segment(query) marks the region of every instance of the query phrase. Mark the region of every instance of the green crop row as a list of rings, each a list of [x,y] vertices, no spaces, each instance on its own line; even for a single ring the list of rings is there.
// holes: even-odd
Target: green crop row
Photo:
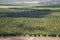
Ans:
[[[39,9],[41,10],[37,9],[32,10],[34,9],[30,9],[29,12],[27,8],[26,11],[22,11],[19,9],[5,9],[5,13],[2,8],[1,10],[0,8],[0,35],[26,35],[39,34],[49,34],[47,35],[52,34],[60,35],[60,11],[58,10],[53,10],[45,9],[47,10],[43,9],[44,10],[41,9]],[[12,12],[12,10],[13,10],[13,11]],[[17,11],[16,12],[16,10],[17,10]]]

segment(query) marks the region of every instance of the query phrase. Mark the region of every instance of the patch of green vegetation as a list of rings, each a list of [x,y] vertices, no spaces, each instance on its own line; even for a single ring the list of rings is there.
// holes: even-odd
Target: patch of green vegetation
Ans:
[[[0,6],[0,8],[29,8],[33,6],[31,6]]]
[[[56,34],[57,35],[58,34],[59,36],[60,32],[60,10],[56,8],[57,9],[56,11],[53,7],[52,11],[50,8],[42,9],[36,9],[30,8],[32,9],[24,8],[25,9],[21,8],[20,9],[18,8],[14,8],[16,7],[12,8],[1,8],[0,11],[0,35],[6,35],[7,34],[8,35],[14,35],[12,34],[17,35],[21,35],[21,34],[25,35],[29,34],[27,35],[36,34],[49,34],[47,35],[52,34]],[[5,34],[4,34],[4,33],[5,33]]]

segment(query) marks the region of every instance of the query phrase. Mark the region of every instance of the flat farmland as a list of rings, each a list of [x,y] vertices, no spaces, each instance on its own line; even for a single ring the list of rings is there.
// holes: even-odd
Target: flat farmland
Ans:
[[[46,37],[48,38],[44,37],[40,38],[41,37],[6,37],[8,38],[4,37],[6,38],[0,38],[0,40],[60,40],[60,38],[52,37]]]
[[[56,37],[54,36],[59,35],[60,38],[60,9],[58,8],[59,9],[55,8],[50,9],[50,8],[45,9],[41,8],[42,9],[36,9],[32,7],[25,7],[27,8],[21,7],[8,7],[4,8],[4,6],[2,9],[0,5],[0,37],[1,35],[4,36],[14,36],[18,35],[16,36],[21,35],[31,35],[29,36],[34,35],[34,36],[39,35],[45,35],[43,36],[47,35],[53,37],[51,36]]]

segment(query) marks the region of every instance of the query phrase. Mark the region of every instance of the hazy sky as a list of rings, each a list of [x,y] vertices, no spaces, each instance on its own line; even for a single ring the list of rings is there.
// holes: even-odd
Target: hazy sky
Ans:
[[[51,1],[60,1],[60,0],[0,0],[0,2],[19,2],[30,1],[38,1],[42,2]]]

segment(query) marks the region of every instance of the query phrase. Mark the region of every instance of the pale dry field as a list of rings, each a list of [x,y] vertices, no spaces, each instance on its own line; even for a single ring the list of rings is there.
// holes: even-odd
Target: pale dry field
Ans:
[[[60,37],[1,37],[0,40],[60,40]]]

